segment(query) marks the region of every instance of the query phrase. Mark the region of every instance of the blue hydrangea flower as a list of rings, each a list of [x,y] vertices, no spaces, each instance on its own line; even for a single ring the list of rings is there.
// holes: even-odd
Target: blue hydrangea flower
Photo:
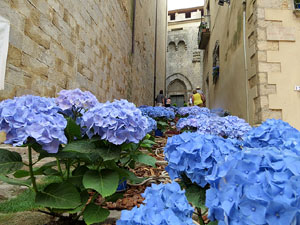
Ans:
[[[184,193],[185,193],[176,182],[168,184],[161,184],[157,185],[153,183],[151,187],[148,187],[142,195],[145,199],[143,203],[145,204],[138,207],[133,208],[131,211],[123,210],[121,216],[120,220],[117,221],[117,225],[183,225],[181,224],[189,225],[193,225],[192,216],[194,210],[188,202]]]
[[[89,110],[83,114],[81,122],[81,126],[85,129],[86,134],[90,137],[94,135],[99,135],[101,139],[106,140],[116,145],[120,145],[124,143],[137,143],[144,138],[147,133],[149,129],[148,119],[142,115],[141,111],[132,103],[130,103],[126,100],[116,100],[113,102],[99,103],[94,107]]]
[[[200,120],[200,124],[197,131],[200,134],[209,134],[219,136],[226,138],[234,138],[241,139],[245,134],[251,130],[251,126],[244,120],[239,118],[235,116],[229,116],[225,117],[209,117],[205,120]]]
[[[210,114],[210,110],[208,108],[195,106],[190,106],[192,107],[180,107],[177,112],[178,114],[182,116],[193,115],[206,114]]]
[[[63,116],[58,113],[59,109],[56,105],[54,99],[28,95],[27,96],[17,97],[0,102],[0,130],[6,132],[6,144],[11,144],[15,146],[20,146],[27,143],[27,138],[34,138],[36,142],[42,146],[44,150],[50,153],[56,153],[60,144],[67,144],[67,138],[65,137],[64,130],[67,126],[67,122]]]
[[[176,126],[177,130],[182,130],[186,129],[191,130],[195,130],[195,132],[198,128],[202,128],[203,131],[204,129],[204,123],[210,120],[208,116],[204,114],[201,114],[197,115],[191,115],[185,118],[180,118],[177,123]],[[208,133],[209,135],[209,132],[205,132]]]
[[[59,107],[64,111],[70,111],[75,110],[75,111],[83,109],[88,109],[94,107],[98,102],[97,98],[90,92],[88,91],[84,91],[84,92],[79,89],[75,89],[73,90],[63,90],[58,93],[59,97],[56,98],[56,102]]]
[[[241,139],[245,134],[251,130],[251,126],[242,119],[235,116],[219,117],[214,114],[200,114],[198,115],[191,115],[186,118],[182,118],[178,121],[176,126],[178,130],[187,129],[191,128],[196,130],[198,134],[203,134],[203,135],[207,134],[219,136],[227,138],[234,138]]]
[[[173,110],[168,110],[168,108],[162,107],[156,107],[148,106],[146,107],[142,106],[144,107],[139,107],[139,108],[142,112],[143,115],[146,115],[156,120],[163,119],[170,120],[175,118],[175,114]]]
[[[209,217],[212,221],[216,219],[227,224],[259,224],[263,225],[272,224],[280,225],[291,224],[299,224],[298,216],[300,212],[300,159],[298,155],[291,151],[285,151],[270,147],[265,148],[251,149],[246,148],[239,152],[228,156],[226,160],[215,166],[214,171],[208,179],[211,188],[207,192],[206,206],[209,208]]]
[[[220,137],[209,135],[200,135],[196,133],[189,133],[185,132],[183,133],[172,137],[168,139],[167,143],[164,149],[165,158],[168,163],[166,170],[171,178],[173,180],[181,177],[181,174],[185,174],[192,182],[196,183],[200,186],[203,187],[207,185],[206,176],[210,176],[213,171],[214,166],[219,162],[224,161],[226,156],[239,150],[232,144],[231,139],[224,139]]]
[[[157,122],[155,120],[148,116],[144,116],[147,118],[148,122],[148,126],[147,133],[153,132],[152,131],[157,129]]]
[[[170,107],[174,112],[176,115],[179,109],[179,107],[173,106]]]
[[[236,116],[228,116],[224,117],[219,117],[223,124],[225,136],[226,136],[229,138],[240,138],[250,131],[252,128],[245,120],[240,118]]]
[[[165,107],[165,109],[172,112],[176,115],[177,111],[177,108],[172,106],[173,107]]]
[[[294,128],[287,123],[281,120],[269,119],[264,122],[261,126],[254,128],[243,137],[244,145],[246,147],[256,148],[263,147],[272,146],[278,148],[285,149],[289,149],[295,152],[300,156],[300,131]]]

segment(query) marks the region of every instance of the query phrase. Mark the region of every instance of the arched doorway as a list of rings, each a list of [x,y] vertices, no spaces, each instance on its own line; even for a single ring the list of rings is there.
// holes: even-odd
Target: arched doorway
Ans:
[[[187,88],[184,82],[178,79],[175,79],[169,84],[167,88],[168,96],[171,98],[172,104],[176,104],[179,107],[183,107],[185,102],[185,100],[187,97]]]
[[[189,96],[192,94],[192,84],[188,78],[182,74],[178,73],[176,73],[167,77],[166,82],[167,92],[167,96],[172,98],[172,104],[176,103],[177,106],[184,106],[184,102],[188,103]]]

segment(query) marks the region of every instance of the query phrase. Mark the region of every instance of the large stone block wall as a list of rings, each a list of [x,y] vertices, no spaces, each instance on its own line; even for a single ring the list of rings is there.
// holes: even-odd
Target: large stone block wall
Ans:
[[[209,74],[209,89],[208,93],[210,101],[210,107],[224,107],[233,113],[246,119],[253,125],[261,123],[269,118],[282,119],[288,122],[296,128],[300,129],[300,95],[299,91],[295,91],[295,86],[300,85],[300,78],[299,74],[300,68],[299,62],[300,54],[300,33],[299,29],[300,25],[300,14],[298,10],[294,10],[293,0],[247,0],[246,11],[246,64],[245,64],[243,48],[243,4],[239,1],[232,1],[230,7],[223,7],[217,6],[213,0],[207,1],[204,9],[210,1],[211,29],[211,36],[205,53],[204,62],[204,80]],[[215,42],[220,40],[220,76],[216,85],[212,85],[211,80],[212,56]]]
[[[258,73],[262,79],[257,80],[257,85],[259,97],[257,105],[256,116],[259,122],[269,118],[278,118],[288,122],[299,130],[300,128],[300,93],[294,90],[296,85],[300,85],[300,77],[299,73],[300,67],[299,63],[300,53],[299,51],[300,47],[300,17],[294,14],[293,1],[287,0],[264,0],[257,2],[257,32],[258,36],[257,43],[257,51],[260,55],[257,67]]]
[[[153,90],[155,26],[156,8],[155,1],[136,0],[136,12],[134,45],[136,50],[132,53],[133,0],[12,0],[0,0],[0,15],[10,20],[11,26],[10,38],[5,85],[5,90],[0,91],[0,100],[26,94],[33,94],[45,96],[54,96],[62,89],[68,89],[79,88],[90,91],[97,96],[100,101],[112,100],[116,98],[127,98],[137,104],[151,104],[153,100]],[[166,18],[166,11],[160,10],[157,18]],[[158,7],[166,7],[166,0],[158,1]],[[165,37],[161,34],[157,39],[159,43],[165,43]],[[164,74],[164,64],[161,69]],[[166,44],[162,44],[163,49]]]
[[[156,75],[156,94],[158,94],[160,90],[166,90],[166,79],[167,73],[166,75],[167,54],[167,26],[168,26],[167,17],[158,17],[157,24],[157,34],[163,36],[164,38],[157,42],[157,50],[158,52],[156,62],[157,60]],[[158,15],[160,15],[167,11],[167,4],[164,4],[166,5],[160,3],[157,11]]]

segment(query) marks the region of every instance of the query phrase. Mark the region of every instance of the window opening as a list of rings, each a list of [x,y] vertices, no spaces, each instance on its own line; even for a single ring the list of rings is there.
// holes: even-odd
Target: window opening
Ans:
[[[191,18],[191,12],[186,12],[185,14],[185,18]]]
[[[171,14],[170,15],[170,20],[175,20],[175,13]]]
[[[212,72],[213,78],[213,84],[217,84],[216,83],[219,77],[219,69],[220,71],[219,64],[220,60],[219,59],[219,42],[217,41],[215,45],[215,47],[213,53],[213,74]]]

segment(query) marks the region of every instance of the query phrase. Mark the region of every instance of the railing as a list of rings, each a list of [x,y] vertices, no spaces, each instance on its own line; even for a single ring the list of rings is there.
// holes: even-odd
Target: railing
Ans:
[[[210,15],[203,15],[201,19],[201,22],[200,27],[202,27],[206,29],[209,29],[210,27]]]

